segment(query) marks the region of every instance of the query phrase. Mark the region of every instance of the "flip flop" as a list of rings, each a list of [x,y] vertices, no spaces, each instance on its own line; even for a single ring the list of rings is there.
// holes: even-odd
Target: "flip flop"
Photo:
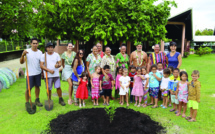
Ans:
[[[171,103],[170,105],[169,103],[168,107],[172,107]]]
[[[187,121],[189,122],[196,122],[196,120],[191,119],[189,120]]]
[[[168,108],[164,106],[161,108],[166,109]]]
[[[176,116],[180,116],[182,114],[176,114]]]
[[[163,107],[162,103],[160,106]]]
[[[176,111],[175,110],[175,109],[171,109],[170,112]]]
[[[158,106],[153,106],[150,108],[158,108]]]
[[[103,105],[106,105],[106,103],[103,103]]]
[[[153,105],[155,105],[150,103],[146,105],[149,105],[147,106]]]
[[[147,105],[143,105],[143,107],[147,107]]]
[[[183,118],[187,117],[185,115],[183,116],[182,114],[182,118]]]
[[[177,112],[179,111],[175,111],[175,114],[179,113]]]
[[[193,119],[189,116],[184,119],[188,120]]]

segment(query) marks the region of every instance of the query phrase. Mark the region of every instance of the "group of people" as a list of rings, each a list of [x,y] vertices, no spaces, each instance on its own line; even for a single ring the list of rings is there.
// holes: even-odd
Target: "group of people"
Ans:
[[[59,102],[62,106],[66,105],[62,97],[62,92],[60,86],[60,77],[59,68],[63,66],[62,79],[68,81],[69,87],[69,96],[68,103],[70,106],[73,102],[76,106],[83,107],[87,104],[83,101],[89,97],[90,95],[94,106],[99,105],[98,100],[100,96],[103,100],[103,105],[109,105],[109,100],[114,98],[112,95],[112,90],[115,90],[115,98],[119,99],[119,102],[122,106],[126,101],[126,105],[129,106],[129,101],[138,107],[142,106],[145,107],[153,104],[152,108],[157,108],[159,99],[164,101],[160,107],[165,109],[173,103],[173,109],[169,110],[172,112],[175,111],[176,115],[179,116],[185,117],[186,107],[187,109],[187,102],[190,109],[190,115],[186,118],[190,121],[196,121],[196,117],[199,101],[200,103],[200,82],[198,81],[199,73],[196,69],[192,74],[192,79],[189,83],[187,72],[179,70],[182,62],[182,57],[180,53],[176,52],[177,45],[174,41],[170,43],[170,53],[166,54],[160,50],[160,47],[157,43],[154,47],[154,52],[148,56],[142,49],[142,44],[138,43],[136,46],[137,50],[131,53],[130,58],[126,53],[126,45],[122,44],[120,51],[116,56],[111,55],[111,47],[106,47],[104,53],[102,50],[102,46],[99,42],[92,48],[92,52],[87,57],[85,61],[84,50],[78,50],[76,54],[72,49],[74,48],[73,43],[68,43],[67,50],[62,54],[60,59],[59,54],[54,52],[54,45],[50,42],[45,46],[46,50],[44,54],[39,50],[37,49],[38,45],[38,40],[34,37],[31,41],[31,48],[24,51],[20,59],[20,63],[24,64],[24,57],[27,56],[29,71],[30,88],[35,87],[36,98],[35,102],[37,106],[42,106],[39,99],[39,95],[41,83],[41,69],[48,72],[48,85],[50,98],[53,84],[57,90],[59,98]],[[25,94],[26,97],[26,103],[29,103],[28,89]],[[148,93],[152,102],[147,103],[148,97],[147,99]],[[183,107],[183,112],[181,115],[181,110]],[[74,100],[71,99],[73,95]]]

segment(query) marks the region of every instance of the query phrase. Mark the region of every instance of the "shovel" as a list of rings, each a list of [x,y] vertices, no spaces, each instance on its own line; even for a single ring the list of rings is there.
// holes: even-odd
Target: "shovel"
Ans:
[[[30,88],[29,75],[28,70],[27,59],[27,55],[25,56],[26,66],[26,70],[27,76],[28,88],[27,86],[29,95],[30,103],[27,103],[26,105],[26,109],[29,114],[34,114],[36,111],[36,107],[35,103],[32,103],[31,98],[31,92]]]
[[[48,82],[48,78],[47,71],[45,71],[46,75],[46,86],[47,90],[48,100],[45,100],[45,108],[47,111],[51,111],[53,108],[53,100],[50,99],[49,94]],[[45,54],[45,66],[47,67],[46,55],[46,51]]]

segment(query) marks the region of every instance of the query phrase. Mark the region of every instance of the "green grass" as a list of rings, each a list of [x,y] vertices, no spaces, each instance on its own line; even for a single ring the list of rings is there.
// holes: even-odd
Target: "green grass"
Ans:
[[[189,75],[189,80],[191,80],[190,73],[195,69],[200,70],[200,77],[199,79],[202,84],[201,93],[201,100],[198,111],[197,116],[197,122],[190,123],[181,117],[177,117],[174,113],[169,112],[170,108],[166,109],[156,108],[158,109],[153,109],[150,107],[143,108],[143,107],[138,108],[133,106],[132,103],[129,108],[136,110],[149,115],[154,120],[159,122],[167,128],[167,132],[171,134],[174,133],[179,133],[186,134],[184,133],[202,134],[215,133],[215,96],[212,95],[215,94],[214,80],[215,70],[215,65],[214,58],[215,60],[215,55],[211,54],[200,57],[196,55],[191,55],[187,58],[184,58],[183,60],[181,69],[186,69]],[[44,107],[37,107],[37,112],[33,115],[29,115],[25,110],[25,100],[24,96],[25,90],[25,79],[18,79],[18,81],[7,90],[3,90],[0,93],[0,134],[9,134],[18,133],[22,134],[29,133],[39,133],[47,128],[48,122],[59,115],[57,114],[63,114],[69,111],[78,110],[79,108],[73,105],[67,105],[63,107],[58,104],[58,97],[53,95],[54,104],[54,108],[51,112],[46,111]],[[46,95],[46,91],[44,81],[42,83],[40,97],[42,104],[47,99]],[[68,86],[67,82],[61,82],[62,88],[64,93],[68,93]],[[86,102],[87,104],[86,108],[91,108],[93,107],[92,103],[89,98]],[[32,90],[32,100],[35,100],[34,90]],[[64,96],[65,103],[68,99],[68,95]],[[120,107],[117,100],[115,100],[116,105]],[[189,115],[189,108],[186,114]],[[53,90],[55,95],[57,90]],[[100,105],[102,105],[102,101],[100,99]]]

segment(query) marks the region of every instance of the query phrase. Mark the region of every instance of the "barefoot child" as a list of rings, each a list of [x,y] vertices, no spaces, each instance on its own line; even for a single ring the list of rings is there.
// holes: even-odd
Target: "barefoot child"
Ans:
[[[105,76],[104,74],[100,75],[99,79],[100,83],[100,90],[102,90],[101,94],[100,93],[100,97],[101,95],[102,97],[104,101],[103,105],[108,105],[109,107],[109,99],[111,95],[112,91],[113,88],[114,90],[114,80],[111,74],[110,73],[110,67],[109,65],[105,65],[103,69],[104,69],[104,72],[109,76],[109,80],[106,80]]]
[[[88,99],[88,89],[87,88],[88,84],[88,80],[87,82],[88,78],[88,74],[85,72],[83,72],[80,79],[79,78],[78,85],[79,85],[76,93],[76,98],[80,99],[79,100],[79,107],[81,108],[82,107],[81,103],[82,101],[83,107],[85,107],[85,103],[84,100],[87,99]]]
[[[130,103],[133,103],[134,99],[134,96],[132,95],[131,94],[133,87],[133,81],[134,77],[136,74],[136,67],[132,65],[130,67],[130,71],[128,75],[129,76],[131,80],[130,85]]]
[[[168,99],[168,91],[169,93],[168,86],[169,80],[170,70],[168,69],[164,69],[163,71],[163,75],[161,83],[160,89],[162,93],[163,99],[163,104],[160,106],[165,109],[166,107],[167,109]]]
[[[173,76],[173,69],[175,69],[171,66],[169,66],[168,69],[170,70],[170,74],[169,78]],[[171,96],[170,91],[168,95],[169,95],[169,102],[168,100],[169,104],[169,105],[167,106],[172,107],[171,102]]]
[[[188,96],[188,106],[190,109],[190,117],[189,115],[186,119],[190,122],[195,122],[196,120],[198,106],[200,102],[200,91],[201,85],[199,81],[198,80],[199,76],[199,72],[198,70],[194,70],[192,73],[191,78],[192,76],[192,82],[191,80],[188,84],[188,90],[189,88],[188,93],[189,91]]]
[[[146,67],[142,67],[142,76],[146,79],[142,80],[143,88],[144,88],[143,91],[144,89],[144,94],[143,98],[144,102],[143,103],[143,107],[146,107],[147,105],[147,96],[149,85],[149,74],[148,76]]]
[[[117,68],[117,73],[115,86],[116,90],[115,88],[115,98],[118,98],[120,88],[120,84],[119,80],[120,78],[123,74],[123,66],[122,68],[121,66]],[[123,102],[122,101],[120,96],[120,102],[119,103]]]
[[[128,100],[128,96],[130,81],[131,81],[129,76],[128,75],[128,71],[125,67],[123,70],[123,76],[121,76],[119,80],[120,82],[120,91],[119,95],[120,93],[120,97],[122,100],[121,105],[123,105],[124,101],[124,95],[126,95],[126,102],[128,107],[129,105]]]
[[[99,85],[100,87],[99,83],[99,79],[101,70],[102,69],[98,66],[95,67],[95,71],[91,76],[91,83],[92,87],[91,90],[91,94],[94,106],[96,106],[94,105],[98,106],[99,90]]]
[[[162,62],[158,62],[157,65],[157,72],[159,72],[161,76],[162,79],[163,75],[163,66]],[[158,100],[162,100],[161,90],[159,90],[158,96]],[[159,83],[159,87],[160,89],[161,82],[160,80]]]
[[[149,74],[149,89],[150,93],[149,94],[151,98],[151,103],[148,105],[153,105],[153,101],[155,100],[155,102],[154,106],[151,107],[153,108],[157,108],[158,106],[158,99],[159,87],[160,89],[159,84],[160,79],[161,81],[161,76],[159,72],[157,72],[157,65],[153,64],[150,69],[151,71]]]
[[[187,84],[188,75],[185,71],[181,71],[180,73],[180,77],[181,81],[178,82],[176,93],[177,95],[176,94],[176,99],[180,100],[179,101],[179,110],[177,114],[175,115],[177,116],[181,115],[181,110],[183,105],[183,112],[182,116],[183,118],[186,117],[185,113],[187,108],[188,94],[188,82]]]
[[[170,77],[170,82],[169,80],[168,88],[170,92],[171,96],[171,101],[173,104],[173,109],[170,110],[170,112],[177,111],[175,112],[177,115],[178,109],[178,105],[179,103],[175,96],[177,95],[176,93],[177,85],[180,80],[179,74],[180,70],[177,68],[176,67],[173,71],[173,76]]]
[[[142,82],[142,80],[146,79],[141,75],[141,68],[139,67],[138,66],[136,70],[137,72],[137,73],[134,77],[134,84],[133,89],[131,93],[131,95],[134,95],[135,97],[135,101],[136,101],[134,106],[140,107],[142,99],[142,97],[144,94],[144,90]],[[139,103],[137,106],[138,99],[139,97]]]
[[[44,75],[46,78],[45,71],[49,72],[48,73],[48,80],[49,96],[51,100],[51,94],[52,86],[55,85],[53,86],[57,89],[57,93],[59,97],[59,103],[63,106],[65,106],[66,105],[62,97],[62,92],[61,88],[59,72],[58,68],[61,67],[61,59],[59,55],[59,54],[54,52],[54,45],[51,42],[47,43],[45,48],[47,52],[41,56],[40,62],[40,66],[44,71]],[[46,58],[47,66],[45,66],[45,56],[46,54]]]

